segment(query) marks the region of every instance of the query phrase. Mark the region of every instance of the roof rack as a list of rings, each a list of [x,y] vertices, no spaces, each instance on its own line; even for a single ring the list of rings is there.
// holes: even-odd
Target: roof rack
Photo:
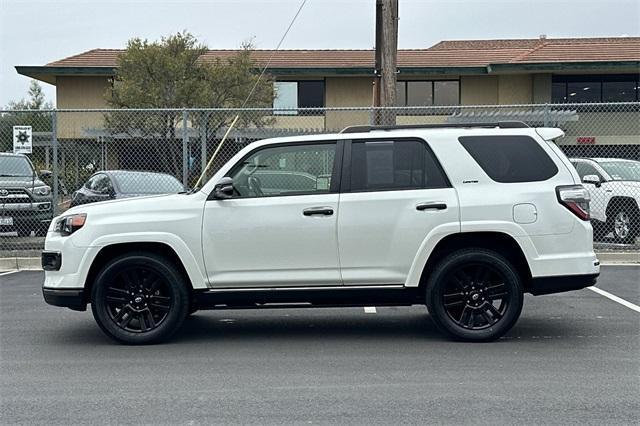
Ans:
[[[443,128],[498,128],[505,129],[528,128],[530,127],[525,123],[520,121],[502,121],[500,122],[474,123],[433,124],[422,124],[400,125],[358,125],[345,127],[338,133],[355,133],[368,132],[378,130],[383,131],[403,129],[420,129]]]

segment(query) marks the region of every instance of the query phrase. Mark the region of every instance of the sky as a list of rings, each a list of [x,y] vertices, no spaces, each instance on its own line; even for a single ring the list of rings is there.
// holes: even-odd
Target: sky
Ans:
[[[26,96],[29,80],[15,71],[15,65],[40,65],[95,48],[124,48],[128,39],[138,37],[152,40],[186,29],[211,48],[237,48],[244,40],[253,39],[256,48],[275,48],[302,0],[125,0],[0,0],[0,107]],[[462,39],[536,38],[543,34],[549,37],[640,36],[640,0],[399,0],[399,48],[426,48],[441,40]],[[374,48],[375,0],[308,0],[281,48],[342,49],[359,49]],[[42,82],[47,98],[55,102],[55,87]]]

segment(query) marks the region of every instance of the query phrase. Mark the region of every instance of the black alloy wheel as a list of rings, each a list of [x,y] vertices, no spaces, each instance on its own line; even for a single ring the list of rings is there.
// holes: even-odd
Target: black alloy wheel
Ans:
[[[189,298],[188,285],[180,271],[167,258],[151,253],[130,253],[119,257],[111,261],[101,270],[93,284],[91,302],[93,315],[101,329],[110,337],[120,342],[130,344],[141,344],[156,343],[167,339],[179,328],[187,315],[189,308]]]
[[[483,263],[470,263],[455,271],[451,271],[445,280],[442,298],[442,302],[447,313],[452,321],[462,328],[473,330],[480,330],[490,327],[498,322],[506,313],[509,303],[509,289],[504,282],[504,278],[492,265]]]
[[[153,270],[145,267],[130,267],[117,274],[106,290],[106,297],[107,311],[111,320],[121,328],[127,331],[138,333],[150,331],[161,325],[168,315],[174,302],[171,291],[166,279]]]
[[[426,301],[428,309],[436,325],[447,334],[459,339],[469,341],[488,341],[497,339],[510,330],[520,316],[523,304],[523,292],[520,274],[510,262],[497,252],[485,249],[478,248],[461,250],[450,254],[440,261],[428,278],[426,289]]]

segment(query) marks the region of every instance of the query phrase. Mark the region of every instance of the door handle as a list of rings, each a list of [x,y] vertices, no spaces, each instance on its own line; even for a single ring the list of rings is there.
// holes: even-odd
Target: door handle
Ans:
[[[416,210],[420,211],[427,210],[443,210],[447,208],[447,206],[445,202],[437,201],[439,202],[427,202],[421,203],[416,205]]]
[[[306,216],[319,215],[323,215],[328,216],[333,215],[334,210],[330,207],[312,207],[303,210],[303,215]]]

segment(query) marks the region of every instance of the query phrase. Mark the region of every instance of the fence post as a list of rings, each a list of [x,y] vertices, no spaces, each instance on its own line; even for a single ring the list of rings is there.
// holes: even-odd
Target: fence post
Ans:
[[[57,215],[59,211],[58,207],[59,181],[58,158],[58,151],[57,128],[57,110],[53,109],[51,113],[52,125],[52,158],[53,168],[52,172],[53,176],[53,188],[52,207],[54,215]]]
[[[208,159],[207,156],[207,149],[206,145],[208,122],[211,114],[208,110],[203,116],[204,119],[202,125],[200,126],[201,130],[201,174],[204,173]],[[202,178],[206,180],[206,175]]]
[[[544,105],[544,127],[549,127],[550,125],[550,112],[549,105],[550,104],[546,103]]]
[[[188,189],[188,131],[187,125],[188,117],[188,113],[186,109],[183,109],[183,121],[182,150],[183,164],[182,169],[182,180],[184,191]]]

